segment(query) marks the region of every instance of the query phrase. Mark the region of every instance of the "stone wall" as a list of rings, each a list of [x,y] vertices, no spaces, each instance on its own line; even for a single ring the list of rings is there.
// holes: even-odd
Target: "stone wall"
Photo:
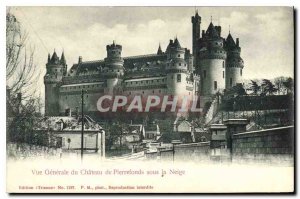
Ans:
[[[288,126],[286,127],[282,127],[249,132],[234,134],[232,138],[232,161],[238,163],[249,163],[253,162],[257,163],[261,163],[287,165],[292,165],[294,156],[294,126]]]
[[[198,143],[193,143],[185,144],[175,145],[174,150],[174,160],[177,161],[207,161],[209,160],[210,150],[210,142],[200,142]]]

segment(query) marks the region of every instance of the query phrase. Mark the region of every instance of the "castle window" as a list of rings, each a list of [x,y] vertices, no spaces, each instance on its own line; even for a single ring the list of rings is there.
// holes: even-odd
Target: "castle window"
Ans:
[[[242,69],[240,69],[240,74],[242,77]]]
[[[131,95],[131,92],[129,92],[129,95]]]
[[[180,54],[178,54],[178,57],[180,57]]]
[[[232,82],[233,84],[232,78],[230,78],[230,87],[232,87]]]
[[[144,91],[141,92],[144,94]]]
[[[224,71],[223,70],[223,80],[225,76]]]
[[[181,63],[179,63],[179,66],[181,66]]]
[[[177,82],[181,82],[181,74],[177,74]]]
[[[224,61],[223,60],[222,66],[224,69],[225,65]]]
[[[152,91],[153,93],[154,95],[154,90]]]
[[[154,81],[155,80],[151,80],[152,84]]]
[[[214,81],[214,90],[217,90],[217,81]]]
[[[204,70],[203,73],[204,78],[206,78],[206,70]]]

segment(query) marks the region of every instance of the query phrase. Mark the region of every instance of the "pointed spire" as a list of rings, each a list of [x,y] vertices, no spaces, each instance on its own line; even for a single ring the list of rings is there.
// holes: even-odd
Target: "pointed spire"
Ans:
[[[174,47],[181,48],[181,46],[177,38],[177,35],[174,42]]]
[[[195,16],[199,16],[198,11],[198,10],[195,6]]]
[[[227,46],[230,48],[235,47],[235,45],[236,45],[234,40],[230,33],[229,33],[226,39]]]
[[[60,59],[61,64],[65,65],[66,63],[66,62],[64,54],[64,49],[61,56],[61,61]]]
[[[48,53],[48,64],[50,61],[50,53]]]
[[[54,48],[54,52],[52,56],[50,62],[51,60],[51,63],[57,64],[59,62],[59,58],[56,53],[55,49]]]
[[[218,30],[217,32],[216,27],[211,23],[213,22],[211,22],[206,32],[207,35],[214,38],[215,37],[219,37]]]
[[[160,55],[164,53],[162,52],[160,43],[159,42],[159,47],[157,53],[157,55]]]
[[[229,26],[229,35],[230,33],[230,24]]]

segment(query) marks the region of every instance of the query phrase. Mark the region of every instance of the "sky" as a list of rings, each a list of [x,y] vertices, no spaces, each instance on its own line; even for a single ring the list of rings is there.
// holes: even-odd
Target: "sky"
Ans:
[[[243,73],[245,79],[274,78],[280,76],[294,76],[294,44],[293,11],[292,7],[176,7],[11,7],[10,11],[15,15],[29,35],[29,42],[36,48],[34,60],[44,76],[48,53],[52,54],[54,50],[60,55],[64,51],[69,69],[73,64],[78,62],[78,57],[82,56],[84,61],[105,59],[106,53],[106,45],[115,41],[123,46],[122,56],[130,56],[156,53],[159,43],[164,51],[170,39],[178,38],[182,47],[192,48],[192,31],[191,16],[195,14],[196,8],[202,19],[201,31],[207,29],[210,22],[222,26],[222,37],[227,37],[229,29],[234,39],[240,38],[241,54],[245,65]],[[38,85],[44,89],[42,76]]]

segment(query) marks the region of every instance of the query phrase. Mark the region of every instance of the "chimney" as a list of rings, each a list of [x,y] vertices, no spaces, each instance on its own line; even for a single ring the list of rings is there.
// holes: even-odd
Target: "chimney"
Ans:
[[[82,56],[79,56],[78,63],[79,64],[83,63],[82,62]]]
[[[236,38],[236,46],[239,47],[239,38]]]

